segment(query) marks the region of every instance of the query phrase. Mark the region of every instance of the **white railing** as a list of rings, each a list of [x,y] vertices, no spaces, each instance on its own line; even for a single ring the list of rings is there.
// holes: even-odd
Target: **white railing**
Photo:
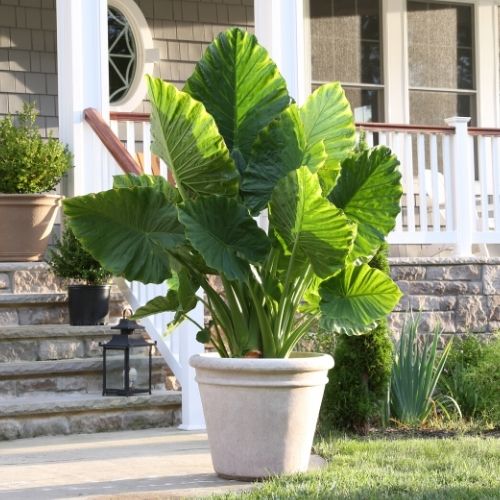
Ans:
[[[449,127],[425,127],[406,125],[376,124],[359,124],[358,128],[365,131],[367,141],[370,145],[383,144],[391,148],[400,159],[404,192],[401,211],[395,229],[389,236],[389,243],[406,245],[417,244],[453,245],[455,256],[472,256],[472,245],[482,245],[483,252],[488,252],[487,245],[500,244],[500,129],[467,128],[468,118],[455,117],[445,120]]]
[[[448,126],[438,127],[368,123],[357,124],[358,131],[363,130],[369,145],[383,144],[391,148],[400,160],[404,193],[401,204],[402,208],[394,230],[388,237],[390,244],[405,245],[430,245],[449,246],[455,255],[462,256],[472,255],[473,245],[481,245],[482,252],[488,252],[487,246],[500,243],[500,129],[467,128],[468,118],[455,117],[446,120]],[[150,154],[151,136],[147,114],[126,114],[114,113],[112,117],[112,127],[125,144],[128,151],[137,158],[147,173],[153,172],[168,175],[166,166]]]
[[[500,129],[467,128],[468,118],[455,117],[446,120],[448,126],[436,127],[366,123],[357,125],[358,130],[363,130],[369,145],[383,144],[391,148],[400,159],[404,192],[401,211],[394,231],[388,237],[390,244],[407,245],[432,245],[449,246],[457,256],[471,256],[473,245],[481,245],[482,252],[488,252],[488,245],[500,244]],[[166,166],[151,155],[149,146],[151,138],[147,114],[117,114],[112,115],[112,127],[125,144],[128,150],[144,167],[145,172],[167,174]]]
[[[190,367],[188,361],[190,356],[203,351],[203,345],[196,341],[197,329],[192,323],[184,322],[172,332],[166,332],[166,326],[173,317],[169,312],[144,318],[139,322],[145,326],[150,337],[157,342],[158,349],[182,387],[182,423],[180,428],[188,430],[205,428],[205,424],[198,387],[196,382],[194,369]],[[134,159],[142,166],[144,172],[162,174],[169,178],[166,166],[152,157],[150,150],[150,137],[149,118],[145,119],[143,115],[128,114],[111,121],[111,130],[120,138],[125,137],[126,148]],[[119,285],[130,305],[135,310],[157,296],[166,294],[167,288],[165,284],[156,285],[152,284],[147,285],[137,282],[128,282],[121,280]],[[92,191],[101,191],[111,189],[114,175],[122,175],[123,171],[113,157],[105,148],[98,138],[94,135],[92,147],[101,149],[103,158],[99,175],[92,182]],[[200,324],[204,324],[204,311],[201,304],[189,315]]]

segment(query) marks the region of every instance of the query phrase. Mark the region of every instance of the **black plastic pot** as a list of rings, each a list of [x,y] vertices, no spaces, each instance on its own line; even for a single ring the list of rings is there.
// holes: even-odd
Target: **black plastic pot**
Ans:
[[[70,325],[104,325],[109,311],[110,285],[68,285],[68,292],[69,321]]]

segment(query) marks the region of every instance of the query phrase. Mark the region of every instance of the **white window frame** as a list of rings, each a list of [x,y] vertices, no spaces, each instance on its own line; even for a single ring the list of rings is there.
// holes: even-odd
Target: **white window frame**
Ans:
[[[127,112],[134,111],[141,103],[145,98],[147,92],[145,78],[145,74],[152,74],[154,63],[158,58],[158,54],[154,47],[149,26],[141,10],[133,0],[108,0],[108,6],[115,8],[123,14],[129,23],[136,44],[137,56],[135,73],[130,88],[121,99],[114,103],[110,103],[110,110],[117,112]]]
[[[476,112],[478,127],[500,127],[499,51],[498,0],[435,0],[440,3],[465,4],[473,6],[474,27],[474,51]],[[409,123],[410,119],[409,110],[409,85],[407,29],[407,0],[382,0],[383,12],[384,79],[386,87],[385,114],[386,121],[390,123]]]
[[[500,65],[499,58],[500,30],[498,18],[499,0],[435,0],[440,3],[465,4],[473,6],[474,53],[476,109],[477,123],[479,127],[500,127]],[[407,25],[407,0],[382,0],[382,46],[384,101],[384,115],[386,123],[410,123],[409,100],[409,83]],[[310,49],[306,43],[305,59],[310,64],[311,56]],[[307,86],[307,79],[311,78],[310,65],[305,74],[303,86]],[[308,31],[310,20],[304,8],[306,32]]]

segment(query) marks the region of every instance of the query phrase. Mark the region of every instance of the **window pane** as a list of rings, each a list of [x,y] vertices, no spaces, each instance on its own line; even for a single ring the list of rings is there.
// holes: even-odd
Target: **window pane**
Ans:
[[[362,55],[361,59],[362,75],[361,81],[364,83],[381,84],[380,65],[380,46],[378,43],[366,42],[362,42]]]
[[[458,88],[465,89],[473,89],[473,56],[472,49],[462,48],[457,50],[457,66]]]
[[[368,89],[349,87],[344,87],[345,94],[351,106],[354,116],[355,122],[383,122],[384,94],[382,89]],[[320,86],[317,84],[313,84],[313,91],[315,90]]]
[[[431,88],[470,89],[474,88],[473,76],[472,15],[472,10],[470,6],[439,3],[408,1],[407,6],[409,67],[410,85]]]
[[[361,38],[365,40],[380,41],[380,30],[379,7],[378,2],[371,0],[358,0],[358,9],[361,14]]]
[[[380,34],[380,0],[359,0],[355,2],[351,0],[310,0],[311,26],[312,81],[331,81],[338,80],[342,82],[359,83],[382,83]]]
[[[476,121],[475,112],[475,96],[453,93],[422,91],[410,91],[410,115],[412,124],[435,126],[445,126],[444,119],[454,116],[462,116],[471,117],[471,125],[474,125]]]
[[[383,122],[383,110],[384,106],[383,101],[383,90],[371,90],[356,88],[345,88],[346,95],[351,105],[356,123],[357,122]]]

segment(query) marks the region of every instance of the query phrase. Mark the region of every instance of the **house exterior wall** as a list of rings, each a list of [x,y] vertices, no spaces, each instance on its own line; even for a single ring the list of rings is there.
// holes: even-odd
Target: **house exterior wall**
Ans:
[[[56,47],[56,21],[55,0],[0,0],[0,116],[21,110],[24,102],[35,102],[40,111],[39,124],[43,135],[50,133],[57,134],[57,70]]]
[[[35,102],[40,111],[39,124],[43,135],[50,133],[57,136],[58,119],[57,106],[57,84],[56,17],[55,0],[0,0],[0,116],[21,110],[24,102]],[[148,23],[155,48],[159,50],[159,59],[154,66],[154,74],[181,87],[194,68],[196,62],[210,42],[217,34],[231,26],[238,26],[253,32],[254,23],[253,0],[202,0],[192,1],[176,0],[136,0]],[[139,107],[127,111],[149,112],[148,103],[144,101]]]
[[[159,51],[159,60],[154,66],[154,76],[173,83],[180,87],[191,74],[197,62],[208,45],[220,32],[232,26],[238,26],[253,33],[254,23],[253,0],[208,0],[188,1],[136,0],[149,25],[154,45]],[[137,111],[149,112],[148,104],[144,101]]]

